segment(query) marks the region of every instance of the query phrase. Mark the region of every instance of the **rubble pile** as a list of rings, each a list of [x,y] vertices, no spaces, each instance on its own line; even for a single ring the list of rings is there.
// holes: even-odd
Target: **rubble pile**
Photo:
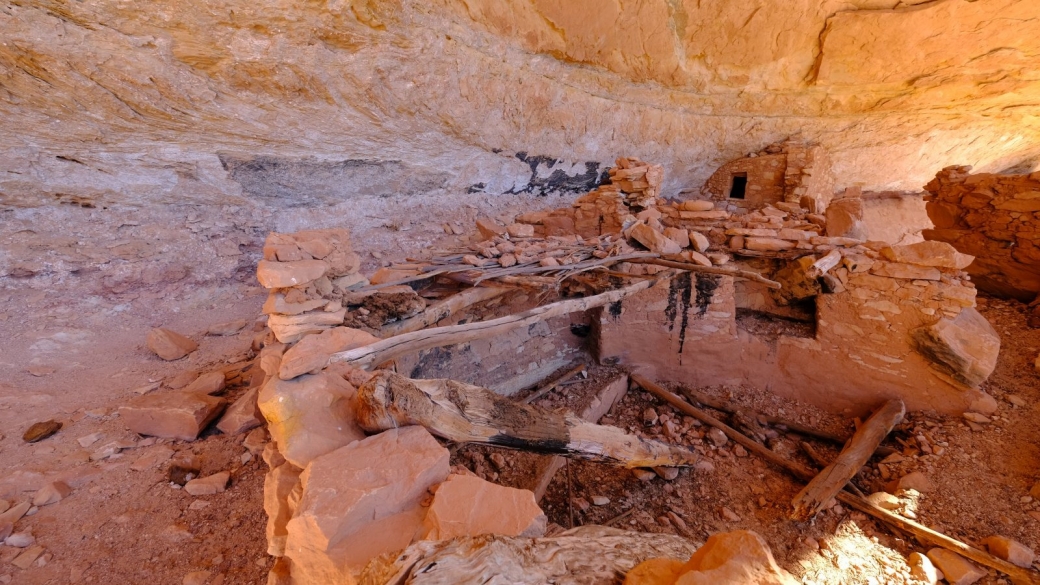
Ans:
[[[353,252],[348,231],[343,228],[300,232],[291,235],[274,233],[269,236],[263,250],[263,258],[257,266],[257,278],[264,287],[271,290],[263,311],[269,316],[268,325],[281,343],[289,343],[299,340],[305,333],[323,330],[343,323],[345,312],[342,302],[338,300],[350,287],[367,281],[359,274],[360,258]]]

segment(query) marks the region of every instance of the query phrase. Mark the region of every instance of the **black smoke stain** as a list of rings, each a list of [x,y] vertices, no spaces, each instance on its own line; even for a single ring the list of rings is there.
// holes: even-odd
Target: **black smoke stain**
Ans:
[[[608,311],[612,318],[616,321],[619,319],[622,313],[622,302],[623,301],[619,300],[609,304]]]
[[[509,191],[510,194],[523,193],[532,193],[540,195],[563,192],[582,193],[590,191],[603,182],[604,173],[600,173],[600,163],[593,161],[584,162],[585,172],[574,175],[570,175],[562,169],[554,169],[547,178],[539,176],[538,168],[542,165],[551,170],[561,161],[553,157],[541,155],[530,155],[524,151],[515,153],[516,158],[530,166],[531,175],[526,185],[520,188],[515,188]]]
[[[704,274],[698,274],[696,287],[697,293],[696,302],[698,309],[698,314],[704,316],[716,290],[721,283],[721,276]]]

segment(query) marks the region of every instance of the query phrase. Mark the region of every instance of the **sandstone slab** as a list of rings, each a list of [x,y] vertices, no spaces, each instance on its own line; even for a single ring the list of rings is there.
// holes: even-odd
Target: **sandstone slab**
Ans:
[[[63,424],[57,421],[50,420],[35,423],[28,428],[23,434],[23,440],[28,443],[34,443],[47,438],[55,434],[62,428]]]
[[[264,314],[296,315],[321,308],[329,302],[323,298],[315,299],[311,299],[300,302],[289,302],[282,292],[272,291],[265,302],[262,310]]]
[[[226,403],[224,399],[205,395],[178,391],[174,392],[152,393],[134,399],[119,409],[120,417],[131,431],[143,435],[190,441],[194,440],[205,427],[221,413]]]
[[[684,567],[676,585],[796,585],[800,582],[786,571],[777,565],[765,540],[755,532],[742,530],[712,535],[704,545],[696,551]]]
[[[449,472],[449,453],[423,427],[414,426],[390,430],[335,450],[312,461],[300,477],[304,492],[294,517],[287,524],[286,556],[293,562],[293,577],[309,583],[351,582],[351,576],[373,557],[404,548],[417,536],[421,526],[423,511],[420,504],[430,487],[447,479]]]
[[[329,358],[332,354],[368,345],[380,340],[366,331],[347,327],[337,327],[322,332],[318,334],[306,336],[295,345],[287,350],[283,356],[278,371],[278,376],[284,380],[289,380],[303,374],[315,372],[325,367],[328,363]]]
[[[32,502],[32,506],[44,506],[56,503],[69,496],[73,490],[66,483],[59,481],[49,483],[36,492],[33,497]]]
[[[925,241],[917,243],[883,248],[880,252],[883,257],[892,262],[950,269],[955,270],[962,270],[968,267],[973,261],[974,257],[957,251],[953,246],[945,242],[935,241]]]
[[[966,385],[976,387],[988,378],[995,368],[1000,349],[1000,337],[990,323],[975,308],[965,308],[954,319],[944,318],[932,325],[914,330],[912,334],[917,350]]]
[[[257,267],[257,277],[261,285],[268,289],[285,288],[307,284],[321,278],[329,270],[329,265],[323,260],[300,260],[288,262],[278,262],[266,260],[259,261]]]
[[[222,391],[225,387],[225,376],[223,372],[217,371],[203,374],[190,384],[183,388],[183,392],[209,395],[213,395]]]
[[[216,473],[208,476],[195,479],[188,481],[184,486],[184,490],[188,493],[193,496],[211,495],[224,492],[230,479],[230,473],[225,471]]]
[[[342,324],[346,313],[345,309],[340,309],[336,311],[315,311],[294,315],[285,315],[273,314],[269,316],[268,325],[274,333],[276,338],[283,343],[293,343],[301,339],[304,335],[320,332],[335,326]]]
[[[299,498],[290,498],[290,494],[299,487],[299,479],[303,470],[287,462],[283,463],[271,469],[265,477],[264,486],[264,509],[268,517],[266,526],[267,548],[268,554],[277,557],[284,556],[287,533],[287,524],[294,514]]]
[[[251,388],[228,407],[226,411],[216,425],[219,430],[225,434],[232,435],[242,433],[262,425],[264,421],[258,405],[259,388]]]
[[[303,468],[313,459],[364,437],[364,433],[357,427],[354,416],[354,401],[357,389],[340,377],[328,371],[317,374],[307,374],[287,382],[273,376],[261,389],[258,396],[258,406],[268,422],[268,428],[282,455],[296,466]]]
[[[1015,540],[1002,536],[992,536],[985,539],[983,543],[991,554],[997,557],[1012,563],[1020,567],[1029,568],[1035,559],[1035,555],[1034,551],[1024,544]]]
[[[689,234],[690,238],[690,244],[693,246],[694,250],[702,254],[706,252],[710,246],[710,242],[706,236],[699,232],[690,230]]]
[[[744,237],[744,247],[750,250],[763,251],[780,251],[792,249],[796,247],[795,243],[790,241],[777,238],[763,237]]]
[[[237,320],[235,321],[225,322],[212,325],[207,330],[207,335],[218,336],[230,336],[236,334],[247,326],[248,322],[245,320]]]
[[[183,358],[198,348],[198,344],[192,340],[180,334],[164,328],[157,328],[150,331],[147,336],[146,342],[149,349],[159,357],[167,361],[171,361]]]
[[[938,281],[941,277],[941,272],[936,268],[911,264],[877,261],[872,264],[870,271],[873,274],[885,277],[912,280],[925,280]]]
[[[476,221],[476,226],[481,236],[486,240],[491,239],[497,236],[502,236],[506,234],[506,227],[495,221],[493,218],[478,218]]]
[[[907,558],[911,576],[929,585],[936,585],[940,577],[936,568],[929,558],[923,554],[918,552],[914,552]]]
[[[916,471],[907,474],[898,479],[893,481],[886,485],[886,492],[894,494],[900,490],[915,490],[921,493],[928,493],[934,491],[935,487],[933,482],[922,472]]]
[[[858,197],[845,197],[832,200],[825,211],[827,236],[832,237],[844,237],[860,239],[865,238],[864,212],[863,201]]]
[[[637,223],[630,228],[627,233],[628,237],[638,242],[654,253],[667,255],[672,254],[677,254],[682,251],[681,247],[662,233],[643,223]]]
[[[533,492],[501,486],[473,476],[461,475],[450,475],[447,480],[438,486],[424,521],[425,534],[423,538],[434,540],[446,540],[460,536],[476,536],[482,534],[535,537],[544,536],[547,520],[537,503]]]
[[[686,563],[682,559],[656,558],[644,561],[627,573],[623,585],[674,585]]]
[[[987,575],[987,571],[983,570],[964,558],[951,551],[940,548],[933,548],[926,553],[928,557],[943,574],[946,581],[951,585],[970,585],[978,581]]]
[[[679,204],[679,209],[683,211],[710,211],[714,210],[714,204],[712,201],[698,200],[686,200]]]

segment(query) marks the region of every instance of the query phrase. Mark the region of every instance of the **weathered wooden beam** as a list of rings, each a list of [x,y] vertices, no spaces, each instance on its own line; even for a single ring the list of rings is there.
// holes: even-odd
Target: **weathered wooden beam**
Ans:
[[[597,423],[628,390],[628,375],[622,375],[602,388],[592,403],[578,415],[583,419],[591,423]],[[554,476],[565,463],[561,456],[544,456],[535,461],[532,466],[534,470],[531,483],[519,486],[531,490],[535,495],[536,501],[540,501],[544,495]]]
[[[829,464],[817,450],[810,444],[804,441],[800,441],[799,445],[816,465],[821,468],[825,468]],[[850,481],[844,488],[847,489],[856,495],[861,497],[865,497],[864,493]]]
[[[641,375],[632,374],[631,379],[650,393],[675,407],[684,413],[697,419],[706,424],[720,429],[735,442],[741,445],[750,451],[758,454],[767,460],[783,467],[790,465],[793,469],[797,469],[796,475],[808,481],[816,474],[809,469],[795,463],[789,463],[759,443],[747,437],[743,434],[701,410],[693,406],[678,396],[672,393]]]
[[[474,284],[478,284],[484,280],[513,275],[525,275],[549,272],[578,272],[602,266],[607,266],[626,261],[642,260],[656,258],[657,254],[649,252],[641,252],[596,259],[591,259],[568,265],[552,266],[548,267],[542,266],[522,266],[506,268],[490,269],[474,280]]]
[[[638,263],[651,264],[678,269],[694,273],[700,273],[722,275],[750,280],[764,284],[770,288],[778,289],[782,287],[780,283],[766,278],[759,273],[733,268],[729,268],[721,266],[713,266],[709,267],[691,263],[681,262],[659,258],[648,258],[646,259],[627,260],[631,263]]]
[[[843,490],[836,495],[837,499],[853,508],[915,536],[921,542],[944,548],[1008,575],[1016,585],[1040,585],[1040,575],[1028,569],[1022,568],[912,521],[875,506],[865,499]],[[771,463],[803,481],[811,481],[815,474],[810,470],[794,462],[787,460],[686,402],[679,397],[641,376],[631,375],[632,380],[648,391],[687,414],[721,430],[731,439]]]
[[[383,369],[358,389],[356,412],[358,423],[365,431],[376,432],[409,425],[422,425],[435,435],[456,442],[482,443],[535,452],[562,455],[628,467],[691,466],[699,459],[693,450],[631,435],[616,427],[592,424],[572,415],[552,412],[533,405],[519,403],[484,388],[450,380],[414,380]]]
[[[566,372],[538,388],[535,392],[521,401],[524,403],[529,404],[556,388],[558,385],[585,370],[586,366],[583,364],[579,364]]]
[[[790,431],[807,436],[827,440],[843,446],[849,437],[842,437],[774,416],[752,412],[745,415],[753,415],[757,420],[770,424],[784,426]],[[714,409],[731,414],[741,412],[736,407],[696,390],[684,387],[680,387],[680,392],[691,402],[699,403]]]
[[[821,511],[827,504],[855,475],[869,459],[881,442],[903,418],[905,414],[905,405],[900,399],[888,401],[880,408],[858,429],[849,442],[834,461],[826,467],[796,495],[792,502],[793,507],[792,520],[807,521]]]
[[[405,320],[390,324],[381,329],[381,337],[387,338],[427,328],[442,320],[451,316],[466,308],[478,303],[489,300],[511,291],[507,288],[487,287],[471,287],[429,306],[417,315]]]
[[[583,311],[615,302],[646,289],[661,281],[672,278],[675,273],[670,271],[661,274],[655,279],[638,282],[619,289],[588,297],[566,300],[537,307],[521,313],[481,322],[427,329],[403,334],[359,348],[333,354],[330,358],[331,362],[344,361],[361,368],[368,368],[406,354],[436,347],[441,347],[504,334],[514,329],[527,326],[556,316]]]

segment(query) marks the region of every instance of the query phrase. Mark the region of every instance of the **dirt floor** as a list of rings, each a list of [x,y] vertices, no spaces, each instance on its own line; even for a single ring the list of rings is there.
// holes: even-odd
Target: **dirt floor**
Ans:
[[[207,273],[203,261],[212,251],[199,247],[198,260],[179,249],[160,249],[153,233],[137,233],[134,224],[87,242],[99,250],[125,250],[129,258],[105,265],[100,274],[81,273],[69,261],[88,266],[91,259],[71,257],[73,249],[85,250],[82,237],[70,236],[68,257],[42,250],[27,262],[21,277],[0,279],[0,336],[5,340],[0,365],[0,498],[11,505],[25,501],[43,484],[60,478],[74,487],[71,495],[56,504],[40,507],[15,525],[18,532],[30,532],[36,542],[27,549],[0,545],[0,584],[118,583],[181,584],[195,571],[199,583],[264,583],[271,560],[265,553],[262,487],[266,465],[243,445],[244,435],[229,437],[211,432],[194,443],[155,441],[130,434],[118,419],[119,403],[185,373],[217,370],[248,357],[252,325],[229,337],[204,335],[211,325],[236,319],[255,320],[265,296],[242,267],[255,260],[257,227],[244,220],[229,228],[207,223],[184,248],[215,245],[206,231],[239,230],[225,263]],[[808,583],[906,583],[905,555],[921,548],[858,514],[835,506],[808,525],[786,520],[788,505],[800,485],[729,443],[719,446],[698,426],[639,390],[631,390],[604,421],[662,439],[692,445],[705,455],[699,469],[681,471],[676,479],[641,481],[628,471],[575,461],[557,474],[543,503],[550,520],[560,526],[604,522],[630,510],[616,525],[639,530],[678,533],[700,542],[713,531],[749,528],[766,537],[780,563]],[[905,505],[921,522],[971,543],[997,533],[1013,537],[1036,549],[1040,543],[1040,505],[1027,495],[1039,475],[1040,380],[1032,365],[1040,349],[1040,330],[1025,329],[1025,306],[1015,303],[980,298],[980,308],[1000,333],[1004,344],[997,370],[985,387],[1001,404],[992,421],[972,429],[965,420],[914,412],[887,443],[900,450],[902,461],[872,465],[855,483],[866,492],[876,491],[889,478],[922,470],[936,487]],[[740,406],[838,432],[851,432],[853,422],[749,388],[703,388]],[[169,460],[190,453],[199,458],[204,474],[224,470],[232,472],[231,486],[222,494],[192,498],[168,480]],[[144,334],[158,324],[188,334],[200,342],[200,349],[180,362],[164,362],[144,349]],[[515,452],[455,448],[456,462],[508,484],[509,469],[521,468]],[[555,408],[578,408],[613,372],[592,366],[589,379],[561,387],[538,403]],[[761,435],[776,452],[808,464],[795,435],[765,426]],[[57,434],[32,445],[22,441],[22,433],[34,422],[52,419],[64,424]],[[11,230],[0,244],[27,249],[50,228]],[[16,559],[34,546],[43,547],[40,556],[21,569]],[[811,441],[826,458],[837,454],[833,445]],[[117,441],[121,452],[102,458],[102,448]],[[148,286],[132,286],[136,278],[151,279]],[[993,575],[985,583],[1005,582]]]

